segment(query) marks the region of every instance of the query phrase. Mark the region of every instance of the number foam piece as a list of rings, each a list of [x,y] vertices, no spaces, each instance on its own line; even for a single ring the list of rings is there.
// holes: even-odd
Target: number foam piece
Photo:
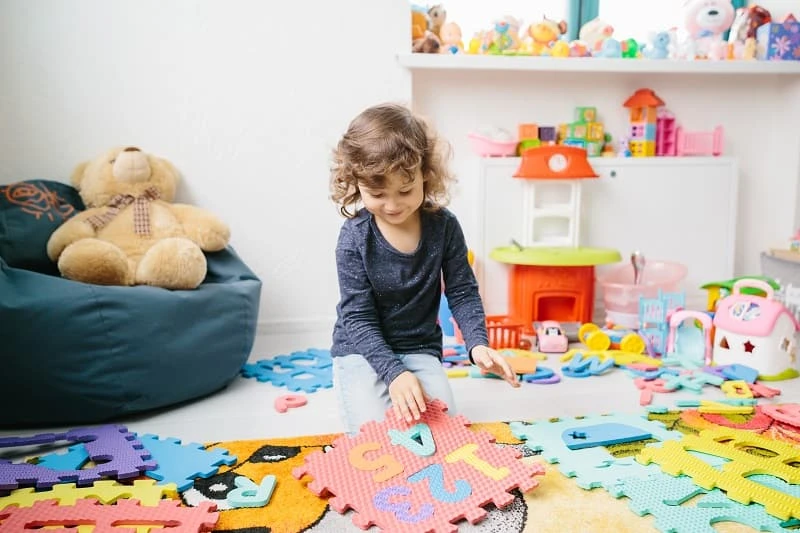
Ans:
[[[621,414],[587,416],[583,418],[571,418],[553,422],[546,421],[530,423],[512,422],[510,426],[512,433],[518,438],[525,441],[525,446],[535,452],[541,452],[542,457],[550,463],[558,463],[558,470],[568,477],[574,477],[578,486],[587,490],[598,487],[612,486],[622,477],[641,477],[646,475],[645,467],[637,462],[631,457],[616,459],[604,448],[598,447],[570,450],[561,436],[567,428],[582,432],[584,427],[605,423],[615,423],[628,425],[649,433],[651,437],[663,441],[680,439],[681,432],[667,430],[661,422],[647,420],[645,416]]]
[[[79,486],[84,486],[104,477],[123,479],[134,478],[149,470],[156,468],[156,464],[148,450],[143,449],[142,443],[122,425],[105,425],[100,427],[74,429],[62,434],[46,434],[47,440],[41,435],[25,438],[14,437],[7,439],[3,446],[16,446],[28,444],[35,441],[40,444],[64,440],[70,442],[83,444],[90,460],[99,464],[87,469],[77,469],[54,470],[43,466],[26,463],[16,463],[0,460],[0,491],[12,490],[20,487],[33,485],[37,488],[48,488],[59,483],[75,482]]]
[[[454,533],[458,530],[455,522],[465,518],[473,524],[483,519],[487,513],[483,507],[491,502],[501,509],[512,503],[515,497],[508,492],[516,488],[525,493],[539,485],[534,476],[545,474],[542,465],[520,462],[521,452],[515,448],[495,446],[493,435],[483,432],[475,432],[468,429],[469,421],[462,416],[448,416],[445,404],[437,399],[429,402],[420,420],[412,424],[425,424],[430,428],[435,444],[435,452],[429,456],[419,456],[401,445],[393,446],[387,430],[407,431],[412,425],[397,419],[391,409],[387,410],[385,421],[364,423],[357,436],[342,436],[333,443],[333,448],[326,453],[318,451],[308,455],[303,465],[294,469],[292,474],[299,479],[306,475],[312,478],[307,487],[316,495],[332,494],[329,503],[332,509],[342,513],[349,509],[354,510],[352,521],[363,530],[374,524],[385,531],[407,531],[411,522],[414,530]],[[380,450],[369,452],[370,459],[391,453],[402,466],[402,472],[377,483],[372,476],[385,474],[385,469],[371,471],[352,467],[348,457],[353,449],[373,442]],[[460,460],[448,462],[447,457],[450,453],[465,446],[481,459],[507,475],[501,479],[494,479]],[[440,502],[430,492],[443,496],[433,482],[437,464],[443,466],[445,489],[452,499],[463,498],[456,502]],[[466,495],[466,486],[457,480],[464,480],[472,490]],[[427,478],[430,483],[424,483],[421,478]],[[409,481],[409,476],[418,482]]]
[[[23,533],[27,531],[41,531],[41,527],[79,525],[92,525],[95,533],[109,533],[114,531],[131,532],[131,528],[120,529],[115,527],[117,523],[144,524],[152,526],[165,526],[165,530],[171,533],[201,533],[213,530],[219,518],[215,503],[203,502],[198,507],[183,507],[178,500],[162,500],[155,506],[141,506],[137,500],[120,500],[114,505],[103,505],[93,499],[82,499],[69,506],[60,506],[56,500],[37,501],[30,507],[7,507],[0,511],[0,533]],[[66,528],[58,531],[68,531]]]
[[[605,423],[589,426],[582,426],[579,428],[571,428],[565,429],[562,433],[562,439],[570,450],[578,450],[586,448],[631,442],[648,439],[652,437],[652,433],[630,425],[617,423]]]
[[[228,451],[223,449],[215,449],[207,450],[200,444],[195,443],[181,444],[181,440],[174,438],[160,439],[157,435],[147,434],[139,438],[158,463],[157,469],[146,472],[147,476],[156,480],[163,484],[170,483],[175,483],[179,491],[184,491],[192,487],[194,479],[199,477],[206,478],[216,474],[221,464],[234,465],[238,459],[234,456],[230,456]]]

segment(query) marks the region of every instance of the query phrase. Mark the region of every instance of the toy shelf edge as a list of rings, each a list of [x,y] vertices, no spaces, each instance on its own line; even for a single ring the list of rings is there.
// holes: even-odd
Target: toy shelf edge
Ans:
[[[397,56],[399,64],[412,71],[419,70],[479,70],[558,72],[610,73],[661,73],[706,75],[721,74],[751,75],[766,74],[776,74],[800,76],[800,61],[735,60],[721,61],[699,60],[693,61],[638,59],[596,58],[562,58],[542,57],[475,55],[464,54],[458,55],[412,53],[402,53]]]

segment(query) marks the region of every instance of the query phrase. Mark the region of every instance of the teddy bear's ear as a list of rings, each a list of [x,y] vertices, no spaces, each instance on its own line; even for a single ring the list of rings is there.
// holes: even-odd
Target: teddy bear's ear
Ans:
[[[85,175],[85,171],[90,162],[91,161],[86,161],[77,165],[73,171],[71,178],[71,183],[76,189],[80,189],[81,183]]]

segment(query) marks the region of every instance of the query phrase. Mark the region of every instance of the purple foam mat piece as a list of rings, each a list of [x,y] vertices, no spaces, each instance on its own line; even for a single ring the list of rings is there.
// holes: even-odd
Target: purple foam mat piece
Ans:
[[[8,437],[0,438],[0,448],[11,447],[17,447],[52,443],[64,439],[67,433],[44,433],[25,437]]]
[[[58,483],[75,483],[80,486],[88,485],[97,480],[106,477],[121,479],[137,477],[147,470],[154,470],[157,466],[150,454],[126,427],[119,425],[107,425],[103,426],[73,429],[64,434],[51,434],[50,440],[38,443],[54,442],[62,439],[71,443],[83,443],[89,455],[89,460],[98,464],[92,468],[69,470],[55,470],[27,463],[11,463],[7,461],[0,461],[0,491],[8,491],[24,486],[34,486],[38,488],[49,488]],[[27,440],[21,436],[20,441]]]

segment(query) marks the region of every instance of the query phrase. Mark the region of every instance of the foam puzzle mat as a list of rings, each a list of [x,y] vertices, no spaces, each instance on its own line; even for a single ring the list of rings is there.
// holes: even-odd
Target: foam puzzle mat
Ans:
[[[372,486],[373,502],[409,518],[421,519],[406,531],[571,532],[705,532],[799,531],[797,518],[800,487],[795,479],[800,453],[800,430],[775,410],[758,409],[752,414],[711,414],[690,408],[679,411],[622,416],[594,415],[562,419],[468,424],[462,417],[427,421],[429,430],[417,427],[379,437],[379,423],[361,434],[360,440],[334,435],[203,444],[209,465],[194,470],[192,486],[178,491],[184,476],[167,483],[142,475],[135,479],[94,481],[90,486],[62,483],[36,490],[32,484],[0,494],[0,533],[36,530],[39,509],[51,520],[47,525],[77,525],[76,533],[94,533],[98,528],[122,519],[138,533],[161,530],[136,523],[136,519],[179,524],[166,529],[178,533],[213,531],[236,533],[269,533],[362,531],[354,522],[366,527],[379,513],[360,514],[352,509],[356,500],[337,503],[319,467],[321,458],[350,457],[360,445],[362,452],[379,441],[396,455],[401,447],[418,455],[406,463],[403,475]],[[465,458],[463,442],[477,443],[469,452],[489,464],[476,469],[452,469],[447,457],[458,451]],[[752,494],[730,477],[777,461],[784,464],[775,471],[786,479],[764,474],[748,476],[747,481],[760,487]],[[30,456],[27,463],[70,468],[82,455],[71,449],[64,457]],[[418,498],[405,507],[402,493],[398,480],[407,480],[411,490],[426,486],[430,502]],[[487,494],[478,494],[482,474],[501,478],[503,467],[486,470],[493,463],[506,465],[508,480],[490,484]],[[424,514],[425,505],[439,513],[435,500],[466,503],[457,513]],[[662,449],[692,450],[692,462],[665,460]],[[367,464],[381,454],[362,454],[361,474],[373,477],[381,471]],[[442,439],[443,424],[460,426],[458,439]],[[613,426],[620,442],[602,445],[603,431]],[[93,521],[70,523],[78,511]],[[736,451],[718,451],[728,442],[737,443]],[[672,476],[666,471],[687,470],[691,475]],[[141,434],[138,441],[146,447],[152,438]],[[734,491],[714,486],[710,479]],[[314,488],[315,474],[323,480]],[[724,458],[705,453],[717,450]]]

